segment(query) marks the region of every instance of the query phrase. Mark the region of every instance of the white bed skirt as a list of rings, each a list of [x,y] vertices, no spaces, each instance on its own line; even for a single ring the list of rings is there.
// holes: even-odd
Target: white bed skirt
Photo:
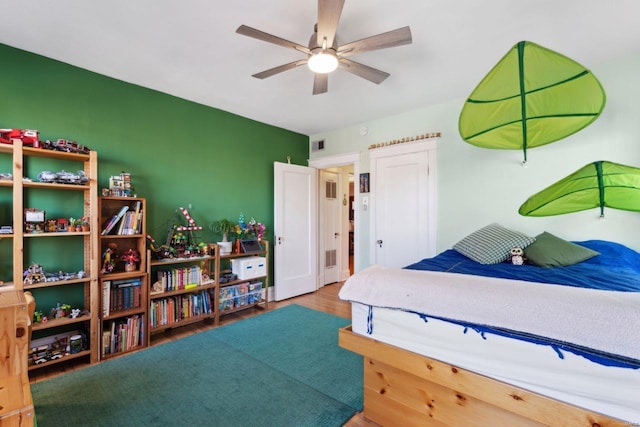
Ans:
[[[416,313],[401,310],[372,307],[372,333],[368,333],[369,305],[352,302],[352,329],[356,333],[490,377],[512,385],[590,410],[640,425],[640,370],[605,366],[565,351],[563,360],[551,347],[488,333],[483,336],[468,328],[465,334],[463,327],[452,323],[431,318],[426,322]]]

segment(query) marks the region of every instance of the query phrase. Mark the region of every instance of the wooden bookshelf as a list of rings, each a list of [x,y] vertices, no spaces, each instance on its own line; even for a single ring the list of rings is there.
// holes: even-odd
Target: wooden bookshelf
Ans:
[[[99,198],[100,228],[99,244],[102,261],[99,277],[100,299],[100,358],[106,359],[146,348],[149,343],[148,318],[148,277],[146,251],[146,199],[134,197],[119,197],[110,196]],[[139,260],[128,267],[121,257],[131,249],[138,254]],[[107,262],[107,252],[109,258],[112,262]]]
[[[160,259],[152,260],[152,251],[147,251],[148,263],[150,267],[149,318],[150,334],[208,319],[216,321],[215,295],[217,288],[214,274],[217,270],[218,260],[218,250],[217,245],[209,245],[210,255],[192,257]]]

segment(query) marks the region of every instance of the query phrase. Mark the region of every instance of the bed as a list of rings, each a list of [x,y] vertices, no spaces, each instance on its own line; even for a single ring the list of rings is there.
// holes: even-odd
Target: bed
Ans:
[[[339,332],[340,345],[364,356],[364,416],[382,425],[490,426],[621,426],[640,425],[640,254],[620,244],[598,240],[571,243],[596,254],[585,260],[557,268],[512,264],[508,262],[482,264],[453,249],[402,269],[371,266],[353,275],[340,290],[340,298],[352,302],[352,325]]]

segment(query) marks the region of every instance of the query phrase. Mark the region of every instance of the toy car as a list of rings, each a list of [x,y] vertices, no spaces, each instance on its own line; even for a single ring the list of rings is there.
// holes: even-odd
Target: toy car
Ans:
[[[53,351],[49,359],[50,360],[55,360],[60,359],[64,356],[63,355],[61,351]]]
[[[39,139],[39,132],[36,130],[30,130],[26,129],[21,131],[21,138],[23,142],[24,145],[31,145],[39,147],[40,146]]]
[[[40,147],[39,134],[38,130],[31,130],[27,129],[23,130],[19,129],[0,129],[0,143],[11,144],[13,139],[21,139],[24,145],[31,145],[35,147]]]
[[[51,183],[56,182],[58,178],[58,174],[54,172],[50,171],[43,171],[38,174],[38,181],[42,182]]]
[[[79,170],[77,174],[75,174],[63,170],[57,174],[56,182],[60,183],[73,184],[85,184],[88,182],[88,178],[83,171]]]
[[[0,143],[11,144],[12,144],[12,139],[16,139],[20,138],[21,133],[20,129],[0,129]]]

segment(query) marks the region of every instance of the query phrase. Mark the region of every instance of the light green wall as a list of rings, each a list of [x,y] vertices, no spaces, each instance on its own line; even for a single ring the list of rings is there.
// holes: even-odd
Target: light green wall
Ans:
[[[517,211],[520,205],[531,195],[592,161],[605,160],[640,167],[640,82],[640,55],[632,55],[619,60],[595,65],[584,64],[600,79],[607,95],[607,104],[602,114],[592,125],[573,135],[555,143],[529,150],[526,168],[521,165],[522,151],[482,149],[468,144],[459,137],[457,123],[464,99],[417,109],[402,114],[310,136],[310,141],[325,139],[326,150],[320,155],[313,153],[310,158],[354,152],[361,152],[361,173],[369,170],[368,145],[430,132],[442,132],[437,153],[437,247],[439,252],[448,248],[465,235],[493,221],[533,235],[548,231],[569,240],[605,239],[623,243],[640,251],[640,214],[612,209],[605,209],[605,219],[599,219],[598,209],[554,217],[534,218],[520,216]],[[362,229],[360,259],[362,268],[369,264],[369,223],[368,212],[361,212]],[[362,137],[359,132],[362,126],[368,127],[368,134]]]

